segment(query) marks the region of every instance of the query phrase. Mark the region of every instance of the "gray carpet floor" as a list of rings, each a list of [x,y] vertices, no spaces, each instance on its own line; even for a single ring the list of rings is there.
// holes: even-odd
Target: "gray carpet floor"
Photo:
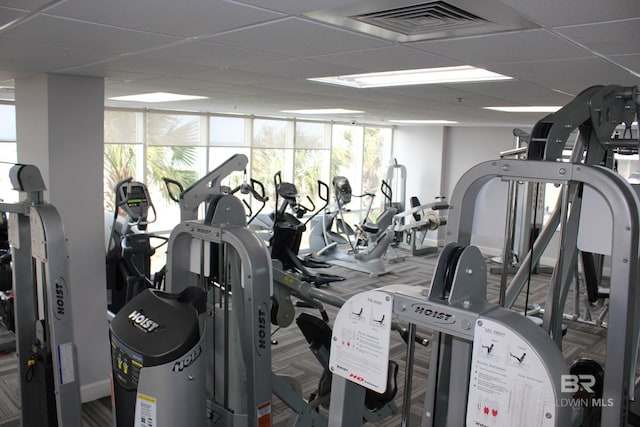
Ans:
[[[420,257],[407,256],[404,261],[390,264],[390,273],[375,277],[341,267],[332,267],[329,272],[347,277],[345,281],[334,283],[323,289],[345,298],[360,292],[392,284],[429,285],[437,259],[437,254]],[[294,323],[291,327],[276,331],[272,338],[278,342],[272,348],[273,369],[276,373],[291,376],[299,382],[304,396],[308,396],[316,389],[321,367],[310,351],[306,341]],[[563,351],[568,363],[580,356],[591,357],[603,363],[606,329],[568,321],[568,332],[564,340]],[[19,426],[19,396],[14,352],[0,355],[0,427]],[[411,426],[419,425],[424,398],[424,386],[428,369],[429,347],[417,346],[412,385]],[[83,404],[83,425],[89,427],[111,427],[111,400],[107,397]],[[404,383],[405,345],[398,334],[392,334],[391,349],[391,358],[399,363],[398,385],[400,389],[393,403],[400,409],[402,403],[402,388]],[[544,274],[537,274],[533,277],[529,302],[544,303],[549,276]],[[273,403],[273,422],[276,426],[285,424],[290,414],[286,406],[274,396]],[[488,278],[489,284],[489,301],[497,301],[500,276],[490,274]],[[365,424],[369,426],[400,426],[401,415],[398,413],[379,422]],[[524,307],[524,298],[520,298],[515,306]],[[430,337],[430,332],[418,330],[419,334]],[[332,319],[337,311],[327,307]],[[313,309],[299,309],[313,313]],[[572,307],[570,301],[566,307]],[[399,255],[407,255],[401,251]]]

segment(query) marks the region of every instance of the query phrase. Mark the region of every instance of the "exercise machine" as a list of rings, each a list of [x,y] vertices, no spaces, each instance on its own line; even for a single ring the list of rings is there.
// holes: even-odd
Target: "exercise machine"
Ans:
[[[25,193],[25,201],[18,203],[0,203],[0,211],[9,213],[8,228],[12,259],[16,350],[18,361],[18,377],[21,401],[21,426],[48,426],[81,427],[82,421],[76,347],[73,341],[73,329],[67,243],[61,218],[56,208],[43,200],[43,193],[46,189],[40,172],[36,166],[17,164],[10,169],[10,179],[15,190]]]
[[[334,375],[334,390],[331,396],[329,425],[355,425],[362,416],[359,403],[364,400],[365,390],[385,390],[386,365],[388,361],[390,321],[392,317],[408,322],[411,336],[415,336],[417,326],[433,331],[430,365],[420,425],[441,427],[456,426],[569,426],[571,417],[571,407],[560,404],[571,396],[561,388],[563,375],[570,375],[560,350],[546,333],[527,318],[486,301],[486,266],[478,248],[450,243],[441,252],[430,287],[401,285],[393,285],[355,295],[346,302],[336,318],[332,339],[334,346],[330,361],[330,368]],[[401,426],[417,425],[415,420],[410,420],[414,351],[413,340],[409,340],[407,349]]]
[[[376,228],[370,228],[377,233],[374,239],[368,240],[367,247],[359,247],[356,242],[350,236],[355,234],[344,219],[345,205],[351,201],[352,193],[348,179],[338,175],[332,181],[335,204],[332,212],[327,212],[329,190],[327,184],[321,183],[325,190],[321,193],[326,195],[324,211],[323,215],[316,217],[311,223],[311,230],[309,240],[310,251],[312,259],[344,267],[369,274],[372,277],[388,273],[388,271],[384,257],[388,249],[394,240],[395,234],[390,226],[381,231]],[[339,233],[332,231],[334,221],[338,222],[338,229],[342,231],[345,237]],[[372,199],[369,204],[365,218],[368,217],[371,207]]]
[[[541,326],[561,349],[564,306],[577,264],[579,251],[606,255],[611,259],[610,273],[608,327],[603,375],[603,402],[614,402],[601,408],[596,421],[603,426],[624,425],[629,416],[629,402],[636,397],[636,372],[640,322],[638,311],[640,296],[637,290],[638,270],[638,241],[640,206],[637,193],[624,178],[607,166],[616,147],[638,147],[638,141],[612,138],[615,128],[622,123],[628,127],[636,119],[640,100],[637,87],[595,86],[584,91],[559,111],[544,118],[533,127],[526,160],[504,159],[481,163],[463,175],[454,189],[448,218],[447,241],[465,245],[470,244],[476,200],[480,189],[492,179],[508,181],[551,182],[561,186],[561,201],[522,261],[520,267],[507,286],[500,290],[500,304],[510,309],[526,284],[532,267],[538,260],[557,229],[562,243],[549,283]],[[579,131],[570,162],[559,162],[565,143],[576,126]]]
[[[294,272],[299,280],[313,284],[318,287],[337,281],[343,281],[344,277],[334,275],[312,272],[308,268],[328,268],[330,264],[315,261],[309,258],[303,259],[299,258],[298,254],[303,234],[306,229],[306,225],[323,209],[316,210],[313,202],[307,195],[307,199],[311,206],[307,207],[298,201],[298,192],[294,184],[282,181],[280,171],[274,175],[274,182],[276,189],[276,208],[274,215],[273,235],[270,242],[271,254],[272,259],[279,260],[285,270]],[[312,213],[303,223],[299,220],[312,211]],[[279,207],[278,202],[281,197],[283,201]],[[319,192],[322,187],[319,180]]]
[[[115,205],[108,238],[106,263],[107,267],[108,309],[113,314],[117,313],[123,305],[146,288],[162,288],[163,273],[162,269],[153,276],[151,272],[151,258],[160,247],[167,243],[167,238],[146,232],[147,226],[155,220],[157,215],[148,190],[143,182],[133,181],[130,177],[117,183],[114,188],[115,198]],[[160,244],[152,245],[152,239],[160,240]],[[153,211],[153,220],[149,219],[149,210]],[[120,211],[124,212],[124,217],[119,216]]]
[[[8,235],[8,219],[5,212],[0,212],[0,353],[5,352],[10,352],[15,350],[15,339],[14,335],[15,329],[13,292],[13,288],[11,264],[11,252]]]
[[[220,181],[234,171],[242,171],[246,166],[246,156],[236,155],[180,194],[182,222],[175,227],[169,238],[165,290],[168,294],[180,294],[192,286],[202,289],[207,299],[202,321],[191,320],[192,327],[197,322],[201,327],[203,352],[198,357],[204,365],[204,400],[189,417],[189,425],[271,425],[271,410],[272,388],[270,375],[263,375],[271,370],[270,331],[269,313],[271,289],[271,262],[265,243],[246,227],[243,204],[234,196],[223,193]],[[173,407],[178,396],[159,395],[156,389],[156,394],[144,395],[154,399],[158,415]],[[141,366],[138,376],[152,376],[154,367]],[[207,204],[204,220],[196,220],[201,202]],[[144,348],[135,350],[140,353],[157,344],[157,340],[149,340]],[[144,396],[138,396],[135,405],[142,407]],[[165,423],[165,419],[156,419],[158,425]],[[163,378],[159,372],[156,378]]]
[[[181,425],[189,418],[189,426],[205,427],[205,373],[203,351],[204,332],[201,327],[203,323],[201,318],[206,309],[206,293],[201,287],[188,287],[178,294],[171,294],[154,289],[147,288],[124,305],[110,324],[110,336],[113,389],[113,408],[114,426],[127,426]]]
[[[417,196],[412,196],[410,199],[411,208],[407,210],[397,214],[393,218],[393,230],[399,235],[406,236],[403,240],[408,242],[410,246],[410,252],[412,256],[419,256],[437,253],[437,246],[427,245],[424,242],[428,232],[436,230],[446,224],[446,217],[440,212],[445,212],[449,207],[447,203],[441,198],[436,202],[421,204]]]
[[[334,341],[342,342],[346,330],[352,335],[385,336],[370,333],[371,327],[390,313],[410,323],[410,330],[419,325],[435,331],[421,426],[529,425],[624,426],[634,417],[629,408],[636,395],[636,374],[640,321],[638,310],[640,294],[637,290],[640,201],[636,192],[622,177],[610,168],[611,153],[618,148],[638,148],[638,140],[611,138],[615,127],[622,123],[628,127],[636,119],[640,99],[637,87],[612,86],[590,87],[560,110],[537,123],[533,130],[526,160],[502,159],[485,162],[473,167],[460,178],[452,194],[446,233],[446,245],[440,255],[430,289],[396,285],[347,303],[345,314],[336,319]],[[487,303],[486,286],[486,266],[479,250],[471,244],[478,197],[485,185],[496,179],[504,181],[549,182],[561,186],[561,202],[521,263],[520,268],[506,289],[502,289],[499,302]],[[604,367],[593,360],[579,359],[569,368],[561,353],[563,311],[570,282],[575,271],[579,251],[611,256],[607,342]],[[524,285],[519,277],[524,264],[529,273],[556,229],[562,243],[548,289],[541,326],[521,314],[509,310]],[[361,415],[353,412],[355,399],[362,400],[363,384],[379,386],[377,370],[367,372],[348,349],[331,364],[340,378],[332,397],[330,422],[346,426]],[[576,126],[580,130],[570,162],[559,162],[568,136]],[[405,395],[402,426],[409,424],[410,377],[405,379]],[[407,351],[407,372],[413,361],[412,351]],[[371,313],[363,320],[354,318],[353,313]],[[536,376],[522,375],[529,368]],[[597,225],[588,220],[596,217]],[[383,353],[377,361],[385,361]],[[510,404],[526,400],[526,404]]]

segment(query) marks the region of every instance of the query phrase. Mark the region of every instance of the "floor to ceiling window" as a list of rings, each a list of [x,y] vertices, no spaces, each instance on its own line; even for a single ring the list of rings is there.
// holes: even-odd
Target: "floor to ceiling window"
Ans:
[[[250,177],[262,183],[269,199],[265,212],[276,209],[274,175],[279,172],[282,180],[296,185],[301,203],[319,209],[323,203],[319,196],[319,180],[331,187],[331,179],[339,174],[348,178],[354,194],[377,193],[372,220],[381,206],[379,190],[391,157],[392,143],[392,128],[284,119],[176,112],[119,109],[105,109],[105,163],[104,178],[105,210],[113,212],[115,184],[128,177],[146,183],[157,212],[157,220],[149,229],[155,231],[172,229],[179,221],[179,206],[169,198],[162,178],[167,177],[182,183],[185,188],[236,154],[245,154],[249,162],[247,170],[235,172],[221,184],[233,189]],[[361,198],[350,204],[351,220],[361,221],[370,198]],[[237,193],[253,210],[260,205],[248,196]],[[333,198],[333,189],[328,196]]]

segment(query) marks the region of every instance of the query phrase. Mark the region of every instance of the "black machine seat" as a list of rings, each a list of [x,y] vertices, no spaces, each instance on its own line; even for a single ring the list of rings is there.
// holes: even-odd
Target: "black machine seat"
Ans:
[[[377,234],[378,233],[380,229],[378,225],[377,224],[369,223],[365,223],[361,225],[362,230],[367,233],[373,234]]]
[[[309,344],[312,351],[323,366],[324,370],[320,380],[317,399],[328,396],[330,392],[331,382],[332,377],[329,371],[328,366],[329,356],[331,344],[332,330],[326,322],[317,317],[307,313],[302,313],[297,317],[296,322]],[[397,392],[397,384],[396,380],[398,371],[398,364],[394,361],[389,360],[389,365],[387,381],[387,387],[385,393],[377,393],[371,390],[367,389],[365,395],[365,405],[368,409],[373,411],[378,410],[394,399]]]

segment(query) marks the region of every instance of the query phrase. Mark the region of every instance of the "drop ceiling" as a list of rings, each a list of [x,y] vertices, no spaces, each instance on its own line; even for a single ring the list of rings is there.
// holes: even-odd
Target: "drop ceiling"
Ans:
[[[293,117],[281,110],[340,108],[364,111],[358,114],[314,118],[381,124],[398,119],[440,119],[458,121],[460,126],[532,126],[544,113],[515,114],[485,110],[488,106],[563,105],[588,86],[605,84],[640,85],[640,2],[636,0],[467,0],[428,1],[386,0],[107,0],[0,0],[0,99],[14,99],[14,80],[38,73],[57,73],[105,78],[105,98],[159,91],[204,96],[208,99],[156,104],[104,101],[109,106],[249,114],[260,116]],[[307,78],[378,71],[450,66],[473,65],[513,77],[510,81],[429,85],[367,89],[345,88],[310,82]],[[440,6],[463,12],[440,23]],[[411,14],[402,15],[405,7]]]

